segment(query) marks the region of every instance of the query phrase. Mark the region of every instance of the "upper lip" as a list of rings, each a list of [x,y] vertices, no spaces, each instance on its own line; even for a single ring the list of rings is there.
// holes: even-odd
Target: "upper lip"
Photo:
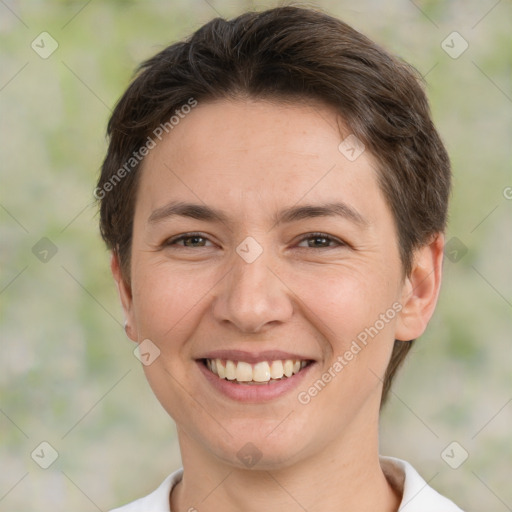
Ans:
[[[197,359],[216,359],[238,361],[243,361],[252,364],[264,361],[283,360],[303,360],[312,361],[312,358],[297,354],[278,350],[270,350],[258,352],[250,352],[239,350],[217,350],[206,353]]]

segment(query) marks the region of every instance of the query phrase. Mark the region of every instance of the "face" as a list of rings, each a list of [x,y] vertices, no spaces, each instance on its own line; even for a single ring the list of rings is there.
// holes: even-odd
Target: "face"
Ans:
[[[382,381],[395,339],[413,339],[423,330],[437,296],[437,283],[414,288],[413,277],[425,268],[424,278],[440,254],[430,248],[418,256],[411,279],[403,277],[393,216],[379,188],[375,160],[367,150],[354,160],[351,148],[339,149],[340,142],[351,132],[340,133],[340,121],[332,110],[322,105],[288,105],[252,100],[228,100],[199,104],[145,157],[134,216],[130,287],[123,281],[115,257],[112,266],[119,287],[131,338],[146,347],[151,363],[143,367],[155,395],[177,424],[178,430],[202,456],[243,468],[245,452],[260,457],[259,467],[281,467],[325,451],[347,438],[362,439],[377,424]]]

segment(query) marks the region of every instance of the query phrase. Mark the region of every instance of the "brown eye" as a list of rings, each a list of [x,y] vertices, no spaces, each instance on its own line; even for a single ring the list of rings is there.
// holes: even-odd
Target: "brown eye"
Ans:
[[[326,234],[322,233],[311,233],[306,235],[301,238],[301,243],[304,241],[312,241],[312,244],[308,244],[307,248],[332,248],[336,246],[345,246],[346,244],[340,240],[336,238]],[[335,243],[335,246],[328,244]]]
[[[163,244],[166,246],[177,246],[190,248],[201,247],[205,247],[204,243],[209,240],[200,233],[188,233],[172,238],[168,240]],[[179,244],[178,242],[182,242],[183,240],[183,244]]]

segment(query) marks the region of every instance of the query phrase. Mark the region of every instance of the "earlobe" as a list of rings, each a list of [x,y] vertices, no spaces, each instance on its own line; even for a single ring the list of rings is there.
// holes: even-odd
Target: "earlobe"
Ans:
[[[444,237],[443,233],[437,233],[429,243],[417,249],[414,254],[413,267],[409,276],[405,279],[402,294],[401,302],[403,306],[397,321],[395,333],[395,339],[406,341],[416,339],[424,332],[433,313],[438,299],[442,276],[442,269],[444,242]]]
[[[111,254],[111,258],[110,265],[113,277],[115,279],[119,295],[125,318],[124,328],[127,335],[132,341],[138,341],[136,333],[134,329],[135,324],[133,316],[132,304],[133,304],[131,288],[129,284],[125,280],[121,268],[118,253],[114,250]]]

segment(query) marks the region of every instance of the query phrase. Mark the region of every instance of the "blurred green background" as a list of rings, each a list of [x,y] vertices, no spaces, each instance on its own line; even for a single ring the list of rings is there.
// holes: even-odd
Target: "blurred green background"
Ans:
[[[211,0],[165,1],[1,1],[0,6],[0,131],[1,146],[0,239],[0,511],[107,510],[148,493],[181,463],[173,423],[153,396],[122,327],[123,318],[108,266],[108,254],[100,239],[92,193],[106,147],[105,130],[110,111],[126,87],[138,62],[181,38],[215,16],[232,17],[247,9],[263,10],[278,3]],[[512,6],[508,1],[347,1],[316,2],[412,64],[425,76],[434,119],[453,159],[454,186],[447,237],[454,251],[445,258],[443,287],[439,305],[428,330],[414,348],[396,383],[381,422],[381,453],[408,459],[431,485],[466,510],[512,511],[512,416],[511,333],[512,289],[511,58]],[[449,466],[440,454],[455,440],[470,456],[457,470]],[[443,49],[442,42],[456,30],[470,46],[456,59]],[[59,456],[47,470],[35,463],[43,440],[53,446]],[[50,56],[51,39],[41,43],[40,32],[48,32],[59,46]]]

